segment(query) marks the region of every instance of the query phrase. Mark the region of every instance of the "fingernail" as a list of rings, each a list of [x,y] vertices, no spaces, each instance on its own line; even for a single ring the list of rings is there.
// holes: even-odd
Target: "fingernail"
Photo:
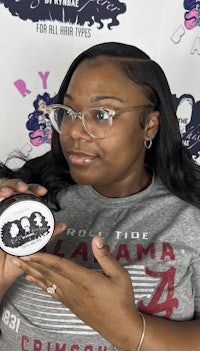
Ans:
[[[23,186],[27,184],[22,181],[18,181],[17,184],[19,186]]]
[[[25,261],[31,261],[31,257],[29,256],[23,256],[19,258],[22,260]]]
[[[65,223],[62,223],[61,229],[63,232],[66,228],[67,227]]]
[[[103,240],[101,239],[103,238],[98,237],[96,241],[96,245],[98,249],[102,249],[105,245]]]
[[[45,187],[41,185],[37,185],[38,189],[47,189]]]
[[[31,276],[27,275],[26,275],[25,279],[30,282],[33,282],[33,280]]]
[[[8,189],[4,186],[5,187],[0,188],[0,191],[3,192]]]

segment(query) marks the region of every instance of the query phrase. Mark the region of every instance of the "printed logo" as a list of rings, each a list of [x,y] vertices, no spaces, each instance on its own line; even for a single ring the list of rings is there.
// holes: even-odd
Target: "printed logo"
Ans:
[[[184,19],[185,19],[184,23],[185,27],[189,30],[192,29],[197,26],[200,26],[200,1],[194,0],[185,0],[184,3],[184,7],[186,10]]]
[[[28,120],[26,124],[26,128],[30,131],[29,134],[30,141],[32,145],[36,146],[40,146],[41,144],[46,143],[51,144],[52,129],[50,119],[49,120],[48,107],[51,103],[52,105],[53,100],[47,92],[46,92],[42,95],[38,95],[36,99],[33,103],[34,108],[35,110],[28,115]]]
[[[175,108],[179,123],[180,130],[183,142],[183,143],[188,149],[192,155],[196,162],[200,164],[200,124],[199,120],[200,112],[200,101],[195,102],[195,100],[193,96],[189,94],[182,94],[179,98],[175,95],[173,95],[173,99]]]
[[[188,149],[196,162],[200,164],[200,125],[199,121],[200,111],[200,101],[195,101],[195,98],[190,94],[185,93],[179,97],[173,94],[173,99],[179,123],[183,143]],[[196,27],[200,27],[200,0],[184,0],[182,6],[183,12],[182,23],[179,24],[176,29],[173,33],[170,38],[173,43],[177,45],[181,43],[185,38],[189,41],[186,42],[191,42],[191,46],[189,50],[189,55],[200,55],[200,43],[199,36],[200,35],[196,36],[196,32],[190,31]],[[190,40],[187,38],[190,37]]]
[[[30,157],[33,147],[37,147],[43,144],[49,145],[51,144],[52,130],[51,123],[49,117],[48,110],[48,106],[52,104],[55,98],[55,93],[52,97],[48,92],[48,79],[50,72],[48,71],[38,71],[37,74],[39,76],[41,84],[41,89],[46,91],[40,94],[33,98],[33,107],[28,111],[30,111],[25,122],[25,127],[28,131],[28,135],[30,143],[26,142],[21,148],[16,150],[18,154],[25,158]],[[22,98],[27,98],[25,97],[33,93],[29,88],[29,82],[27,82],[22,79],[17,80],[12,83],[18,91]]]
[[[200,1],[198,0],[184,0],[183,5],[184,11],[185,9],[184,15],[183,22],[179,25],[178,26],[171,36],[171,41],[175,44],[180,44],[186,34],[188,34],[189,30],[200,26]],[[199,36],[198,36],[194,38],[191,48],[190,52],[191,56],[195,54],[200,55],[200,43]]]
[[[3,3],[6,8],[8,8],[11,14],[18,17],[24,21],[28,19],[33,22],[44,21],[58,21],[64,23],[77,24],[75,25],[82,26],[87,23],[90,26],[97,22],[97,28],[100,29],[104,27],[103,20],[110,20],[107,25],[108,29],[112,29],[112,27],[119,25],[118,16],[126,12],[126,5],[118,0],[4,0],[0,2]]]
[[[7,221],[2,227],[1,232],[1,238],[4,245],[11,248],[15,248],[20,247],[26,243],[30,243],[30,242],[43,236],[48,234],[50,227],[44,216],[39,212],[34,212],[29,216],[24,216],[20,218],[11,221]]]

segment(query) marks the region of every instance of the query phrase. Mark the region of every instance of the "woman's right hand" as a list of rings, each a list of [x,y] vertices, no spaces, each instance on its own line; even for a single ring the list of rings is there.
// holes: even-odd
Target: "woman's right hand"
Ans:
[[[13,265],[12,262],[13,256],[7,254],[2,250],[0,248],[0,302],[4,295],[7,290],[12,284],[23,272],[17,267],[13,269]],[[23,193],[28,191],[33,193],[38,196],[42,196],[42,195],[46,194],[47,190],[46,188],[40,185],[36,184],[27,184],[19,179],[8,179],[0,183],[0,200],[2,200],[9,197],[15,193]]]
[[[28,191],[33,193],[38,196],[42,196],[46,194],[47,193],[47,189],[44,187],[38,184],[27,184],[21,180],[19,179],[8,179],[1,182],[0,183],[0,200],[2,200],[9,197],[15,193],[23,193]]]

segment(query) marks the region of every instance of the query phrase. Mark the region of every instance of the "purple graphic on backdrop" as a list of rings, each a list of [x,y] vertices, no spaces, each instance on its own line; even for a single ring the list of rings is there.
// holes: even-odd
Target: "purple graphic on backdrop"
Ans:
[[[48,106],[54,101],[46,91],[43,95],[38,95],[36,99],[33,103],[34,108],[34,112],[30,113],[28,117],[28,121],[26,123],[26,128],[30,131],[29,136],[31,144],[35,146],[39,146],[42,144],[46,143],[51,144],[51,140],[52,130],[51,123],[49,117],[48,110]]]
[[[195,100],[193,96],[189,94],[182,94],[178,99],[176,95],[173,95],[173,98],[181,132],[183,143],[188,149],[192,155],[194,159],[200,162],[200,101],[195,102]]]
[[[16,16],[23,20],[32,20],[33,22],[44,21],[52,21],[56,20],[63,23],[67,23],[79,25],[87,24],[91,27],[94,23],[98,23],[98,30],[104,27],[103,20],[112,20],[107,25],[108,29],[112,29],[113,26],[120,25],[117,16],[126,12],[126,5],[118,0],[48,0],[4,0],[0,1],[10,12],[14,16]]]
[[[184,23],[186,28],[188,29],[192,29],[197,26],[200,26],[200,1],[196,0],[184,0],[184,8],[187,10],[184,16],[185,20]]]

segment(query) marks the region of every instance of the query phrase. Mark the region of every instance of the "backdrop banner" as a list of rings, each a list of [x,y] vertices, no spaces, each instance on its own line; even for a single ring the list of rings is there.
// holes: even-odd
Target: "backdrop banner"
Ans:
[[[171,89],[178,118],[183,141],[190,151],[196,161],[200,164],[200,125],[199,121],[200,111],[199,87],[200,57],[200,1],[190,0],[184,1],[136,0],[3,0],[0,3],[1,63],[0,67],[1,87],[1,97],[0,160],[4,162],[10,154],[17,153],[28,158],[32,158],[42,154],[50,149],[52,129],[49,120],[47,106],[51,104],[58,90],[62,80],[72,60],[83,50],[99,42],[118,41],[138,46],[159,63],[166,73]],[[18,166],[18,162],[14,161],[14,165]]]

